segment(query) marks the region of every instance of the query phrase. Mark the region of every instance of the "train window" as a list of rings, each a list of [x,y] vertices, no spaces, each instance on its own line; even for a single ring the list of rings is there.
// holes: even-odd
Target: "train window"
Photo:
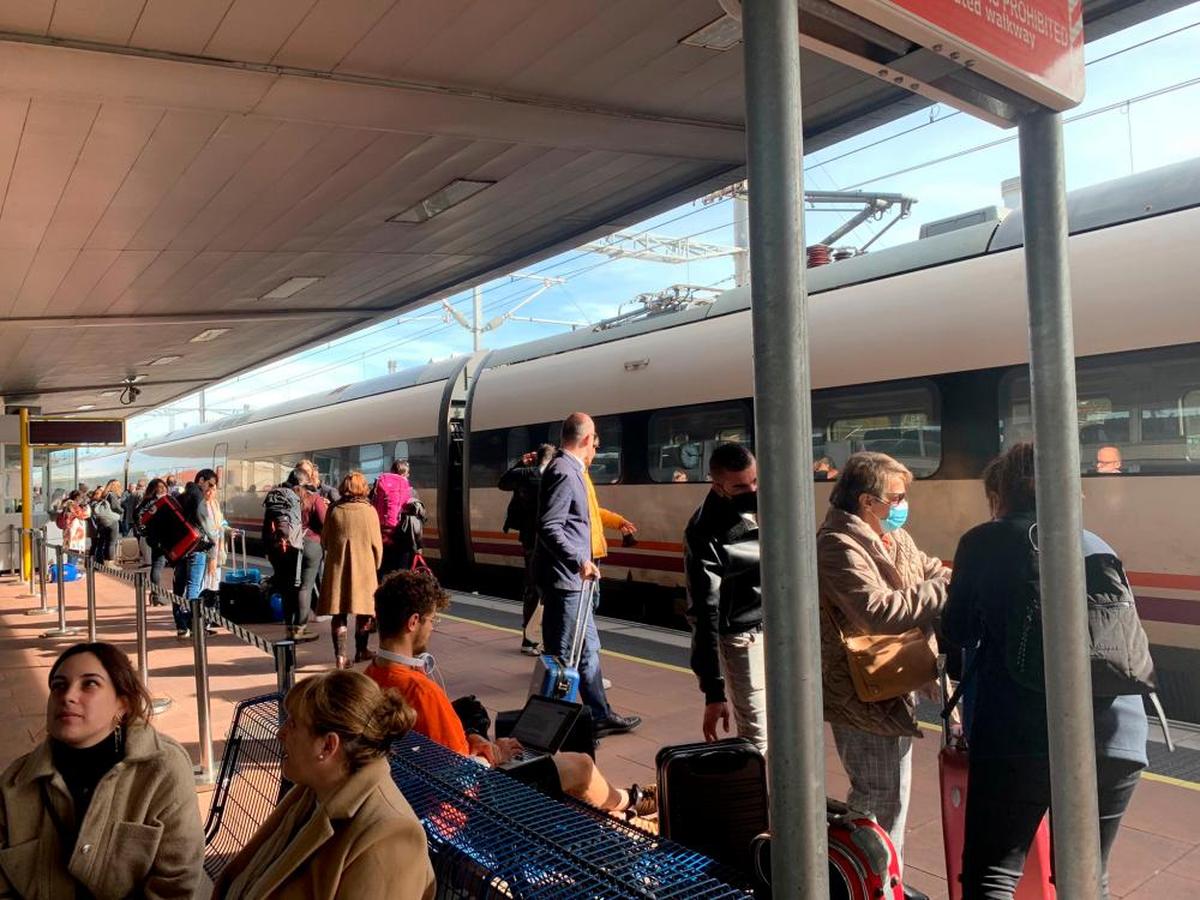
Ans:
[[[470,486],[480,488],[494,488],[507,467],[507,453],[508,445],[506,429],[497,429],[484,432],[472,433],[470,440]]]
[[[932,384],[924,382],[907,382],[891,385],[835,389],[816,392],[813,397],[813,438],[814,478],[819,481],[834,480],[850,454],[861,451],[883,452],[900,461],[918,478],[929,477],[935,473],[941,462],[941,426],[936,392]]]
[[[429,491],[438,489],[437,439],[433,437],[427,437],[407,440],[407,458],[410,464],[410,471],[409,478],[413,487]]]
[[[508,429],[506,441],[507,448],[506,461],[506,469],[517,464],[525,453],[532,450],[529,427],[524,426]]]
[[[682,482],[701,482],[707,480],[707,460],[713,449],[723,441],[751,445],[748,408],[745,402],[736,401],[677,408],[657,411],[650,416],[648,427],[648,467],[651,480],[659,483]]]
[[[1078,403],[1077,414],[1082,475],[1194,473],[1200,469],[1200,363],[1195,346],[1123,353],[1079,359],[1076,368]],[[1008,372],[1000,383],[1001,433],[1003,448],[1033,437],[1028,369],[1021,367]]]
[[[593,484],[612,484],[620,481],[622,460],[622,425],[620,417],[616,415],[594,417],[596,432],[601,440],[596,456],[588,470]],[[548,442],[561,447],[562,421],[550,423]]]

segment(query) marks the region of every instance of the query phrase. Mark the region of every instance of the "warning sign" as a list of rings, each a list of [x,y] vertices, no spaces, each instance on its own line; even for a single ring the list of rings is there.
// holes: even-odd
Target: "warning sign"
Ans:
[[[1076,105],[1083,99],[1084,89],[1082,0],[833,0],[842,7],[953,60],[1049,108],[1061,111]]]

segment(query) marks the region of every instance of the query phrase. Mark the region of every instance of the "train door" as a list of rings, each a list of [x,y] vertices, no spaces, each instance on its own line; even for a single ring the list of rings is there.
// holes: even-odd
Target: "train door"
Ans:
[[[467,539],[467,510],[469,501],[466,482],[468,467],[468,398],[476,377],[488,353],[479,353],[467,359],[459,370],[449,379],[443,396],[438,439],[439,472],[438,523],[442,560],[441,578],[461,582],[471,564],[471,557]]]
[[[228,457],[229,446],[227,442],[219,442],[214,447],[212,459],[212,468],[218,475],[218,501],[222,509],[226,508],[227,503]]]

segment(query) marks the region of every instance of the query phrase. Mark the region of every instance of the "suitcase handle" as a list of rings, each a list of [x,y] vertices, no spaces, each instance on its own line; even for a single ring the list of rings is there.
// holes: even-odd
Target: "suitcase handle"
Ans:
[[[581,659],[582,649],[587,622],[592,613],[592,607],[597,583],[593,580],[584,580],[580,594],[580,610],[576,620],[569,657],[567,661],[569,667],[577,668]]]

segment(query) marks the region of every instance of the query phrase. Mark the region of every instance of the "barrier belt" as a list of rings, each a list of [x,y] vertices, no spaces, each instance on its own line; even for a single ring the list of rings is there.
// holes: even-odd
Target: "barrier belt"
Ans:
[[[199,606],[203,620],[207,623],[224,628],[245,643],[259,649],[273,657],[276,643],[220,615],[219,611],[202,602]],[[164,603],[176,606],[183,610],[191,612],[191,601],[182,598],[158,584],[150,584],[150,595]],[[94,571],[136,585],[135,571],[99,565],[94,567]]]

